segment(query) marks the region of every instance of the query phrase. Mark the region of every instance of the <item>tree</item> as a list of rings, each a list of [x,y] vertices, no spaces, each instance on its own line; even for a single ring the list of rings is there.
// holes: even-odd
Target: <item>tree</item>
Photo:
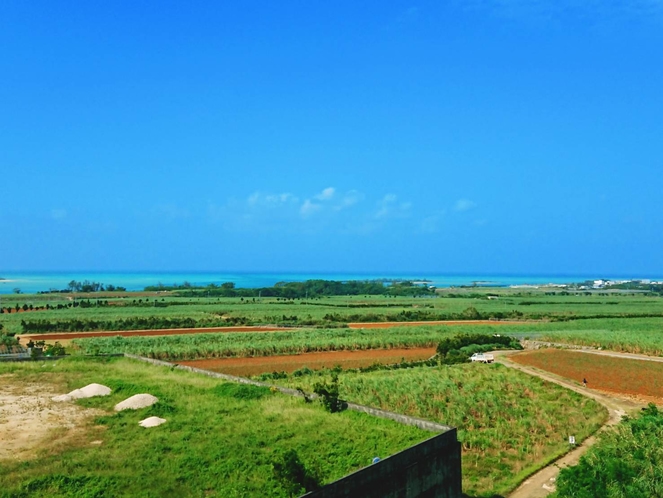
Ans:
[[[20,288],[14,288],[13,291],[13,293],[17,294],[21,294],[22,292]]]

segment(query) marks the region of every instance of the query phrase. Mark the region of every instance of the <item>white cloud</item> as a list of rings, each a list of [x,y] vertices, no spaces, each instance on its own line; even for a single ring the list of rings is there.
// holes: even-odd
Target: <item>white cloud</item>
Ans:
[[[398,202],[398,197],[394,194],[386,194],[378,204],[378,208],[374,215],[375,219],[381,219],[389,217],[406,217],[413,204],[409,202]]]
[[[330,200],[334,197],[335,193],[335,188],[331,187],[328,187],[323,190],[318,194],[313,197],[317,200],[323,201]]]
[[[470,210],[476,207],[476,203],[470,200],[466,199],[460,199],[455,203],[454,210],[458,212],[462,212]]]
[[[412,203],[403,200],[393,193],[387,193],[373,203],[365,203],[366,195],[358,190],[339,191],[333,187],[328,187],[303,197],[290,192],[278,193],[267,193],[256,191],[243,198],[228,198],[223,202],[217,203],[210,201],[207,211],[207,219],[213,223],[219,223],[229,230],[249,232],[249,231],[271,233],[278,230],[294,233],[324,232],[365,233],[381,231],[388,224],[412,217],[414,209]],[[171,206],[163,206],[162,211],[170,210]],[[178,212],[173,205],[172,210],[175,216]]]
[[[444,217],[447,212],[443,210],[434,213],[431,215],[424,218],[421,222],[419,226],[419,233],[434,233],[438,232],[440,228],[440,224]]]
[[[252,207],[257,207],[261,206],[270,207],[274,207],[291,203],[298,203],[298,198],[290,193],[266,194],[256,191],[247,198],[247,204]]]
[[[300,208],[300,212],[302,216],[307,217],[320,210],[322,206],[318,204],[313,203],[310,199],[306,199]]]
[[[364,195],[356,190],[351,190],[344,195],[340,201],[334,208],[335,210],[339,211],[353,206],[360,202],[364,199]]]

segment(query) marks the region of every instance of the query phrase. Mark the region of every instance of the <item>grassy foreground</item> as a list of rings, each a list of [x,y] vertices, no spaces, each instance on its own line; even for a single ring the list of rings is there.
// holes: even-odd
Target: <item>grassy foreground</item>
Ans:
[[[580,441],[592,434],[606,421],[607,411],[596,402],[572,391],[501,365],[464,364],[460,365],[376,371],[368,373],[345,372],[339,375],[340,396],[345,399],[458,427],[462,444],[463,490],[471,496],[490,496],[505,494],[514,488],[527,476],[568,450],[568,436],[573,435]],[[302,387],[309,390],[317,382],[329,377],[329,373],[320,372],[309,375],[297,376],[292,375],[279,382],[292,387]]]
[[[49,386],[62,393],[96,382],[113,388],[112,396],[78,401],[80,405],[102,409],[105,415],[89,421],[85,432],[63,448],[44,449],[28,462],[0,461],[0,497],[36,497],[69,496],[85,497],[150,496],[288,497],[289,493],[274,476],[274,464],[287,450],[295,450],[303,464],[326,483],[369,464],[374,456],[387,456],[430,437],[431,433],[354,412],[328,414],[318,403],[306,404],[301,400],[257,388],[233,389],[234,385],[214,379],[123,359],[71,359],[61,361],[0,364],[0,383]],[[161,401],[151,408],[115,413],[111,407],[132,395],[146,392],[156,395]],[[169,422],[157,428],[145,429],[138,425],[138,421],[154,415],[166,418]],[[102,439],[102,445],[90,445],[93,439]]]

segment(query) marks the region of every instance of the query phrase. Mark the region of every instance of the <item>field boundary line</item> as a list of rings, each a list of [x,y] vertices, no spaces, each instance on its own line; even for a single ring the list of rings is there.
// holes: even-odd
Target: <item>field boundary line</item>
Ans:
[[[210,377],[226,380],[226,381],[275,389],[284,394],[296,397],[306,397],[310,399],[317,399],[318,395],[314,394],[303,393],[297,390],[257,381],[242,377],[229,375],[198,368],[140,356],[128,353],[124,353],[124,357],[149,363],[156,366],[161,366],[185,371]],[[391,420],[406,425],[414,426],[430,432],[443,433],[456,429],[453,427],[422,419],[345,401],[348,410],[363,413],[380,418]]]
[[[511,361],[507,356],[518,352],[501,353],[496,356],[496,361],[506,366],[564,387],[596,401],[602,405],[608,411],[608,418],[605,423],[576,447],[554,459],[546,466],[528,476],[514,491],[509,494],[509,498],[544,498],[554,491],[554,482],[561,469],[576,464],[581,456],[596,442],[598,434],[621,422],[622,418],[626,413],[625,409],[614,399],[608,395],[591,390],[576,384],[555,374],[532,367],[519,364]],[[592,353],[595,351],[570,348],[578,352]]]

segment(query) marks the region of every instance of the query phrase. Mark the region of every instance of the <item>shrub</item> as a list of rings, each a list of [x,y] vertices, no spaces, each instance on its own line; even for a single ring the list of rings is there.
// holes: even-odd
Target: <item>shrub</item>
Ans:
[[[329,383],[325,381],[321,382],[315,383],[313,387],[314,392],[318,395],[325,409],[331,413],[334,413],[342,411],[344,407],[343,401],[339,399],[338,373],[334,372]]]
[[[318,477],[302,463],[296,451],[291,449],[282,454],[273,462],[274,474],[276,478],[291,497],[300,495],[304,492],[308,492],[318,489],[320,486]]]

